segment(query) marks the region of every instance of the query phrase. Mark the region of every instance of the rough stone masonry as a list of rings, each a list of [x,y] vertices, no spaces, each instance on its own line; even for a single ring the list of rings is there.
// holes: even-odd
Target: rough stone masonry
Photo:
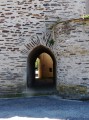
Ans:
[[[86,14],[86,7],[87,1],[83,0],[0,0],[0,92],[3,93],[7,91],[7,93],[11,92],[14,93],[20,91],[21,93],[26,86],[27,80],[27,60],[28,56],[32,50],[36,47],[40,45],[42,45],[50,49],[54,55],[56,59],[57,66],[56,67],[56,87],[60,94],[60,95],[68,97],[72,96],[77,97],[77,98],[81,96],[88,95],[89,71],[89,46],[88,48],[89,40],[89,28],[88,19],[86,20],[81,20],[80,17]],[[52,38],[53,38],[55,42],[53,46],[46,45],[47,40],[47,36],[52,33]],[[57,21],[61,21],[61,23],[57,23],[51,30],[50,26],[54,25]]]

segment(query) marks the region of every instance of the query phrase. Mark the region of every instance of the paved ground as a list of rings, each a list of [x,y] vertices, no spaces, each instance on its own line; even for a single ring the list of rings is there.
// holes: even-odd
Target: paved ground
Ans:
[[[0,99],[0,120],[31,120],[35,119],[36,120],[42,120],[40,119],[51,120],[49,119],[53,120],[57,119],[58,120],[89,120],[89,101],[79,101],[65,100],[61,99],[57,96],[53,95],[55,96],[47,96],[33,97],[21,98],[5,99]]]

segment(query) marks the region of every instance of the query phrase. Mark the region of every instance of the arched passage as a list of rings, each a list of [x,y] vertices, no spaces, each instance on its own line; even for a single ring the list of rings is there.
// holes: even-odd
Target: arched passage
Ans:
[[[52,86],[56,86],[56,61],[54,56],[52,52],[47,48],[41,45],[37,47],[32,50],[28,57],[27,62],[27,86],[30,87],[39,86],[39,85],[43,87],[47,85]],[[39,69],[38,71],[39,73],[38,77],[36,77],[36,70]]]

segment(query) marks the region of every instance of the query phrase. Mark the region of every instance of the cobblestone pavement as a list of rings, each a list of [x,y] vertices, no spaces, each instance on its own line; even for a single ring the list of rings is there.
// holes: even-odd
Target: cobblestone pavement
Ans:
[[[89,120],[89,101],[82,101],[68,100],[62,99],[55,95],[51,95],[49,96],[38,96],[34,97],[18,98],[12,98],[10,99],[6,98],[4,99],[0,99],[0,120],[32,120],[42,120],[40,119],[49,120],[81,120]]]

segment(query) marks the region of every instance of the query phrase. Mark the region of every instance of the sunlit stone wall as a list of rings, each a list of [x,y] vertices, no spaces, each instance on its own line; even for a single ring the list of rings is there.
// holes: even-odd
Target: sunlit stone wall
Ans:
[[[60,23],[55,26],[53,30],[54,30],[55,44],[55,51],[57,52],[57,56],[59,56],[57,68],[57,89],[59,90],[60,94],[65,95],[68,97],[71,96],[75,98],[76,95],[80,96],[84,95],[83,96],[89,95],[89,19],[76,19],[74,20],[70,20],[65,22],[65,21]]]
[[[0,0],[0,92],[9,92],[22,91],[24,90],[22,89],[26,87],[27,77],[27,58],[30,52],[37,46],[41,44],[51,49],[51,50],[54,54],[57,60],[57,83],[62,82],[62,80],[66,82],[68,81],[68,74],[70,77],[69,82],[71,82],[71,78],[73,75],[71,76],[71,75],[67,73],[66,68],[64,74],[61,69],[62,69],[61,64],[63,60],[64,62],[64,67],[66,63],[67,62],[71,60],[69,60],[70,58],[68,56],[65,60],[63,56],[58,53],[65,49],[63,48],[65,47],[56,46],[57,43],[60,44],[60,38],[56,38],[58,39],[52,47],[46,46],[47,38],[47,37],[50,33],[50,25],[51,25],[56,21],[60,19],[62,20],[66,20],[74,18],[78,18],[85,13],[85,0]],[[65,39],[64,40],[65,35],[63,35],[62,39],[63,39],[65,43],[63,44],[66,44]],[[76,37],[78,36],[78,35],[75,31]],[[66,81],[65,79],[64,75],[67,75],[66,77]],[[75,63],[75,61],[73,65],[74,67]],[[80,81],[75,81],[76,83]],[[83,38],[85,37],[82,34]],[[71,47],[70,45],[70,49],[72,49]],[[74,70],[76,67],[75,65]],[[74,44],[72,40],[72,43]]]

